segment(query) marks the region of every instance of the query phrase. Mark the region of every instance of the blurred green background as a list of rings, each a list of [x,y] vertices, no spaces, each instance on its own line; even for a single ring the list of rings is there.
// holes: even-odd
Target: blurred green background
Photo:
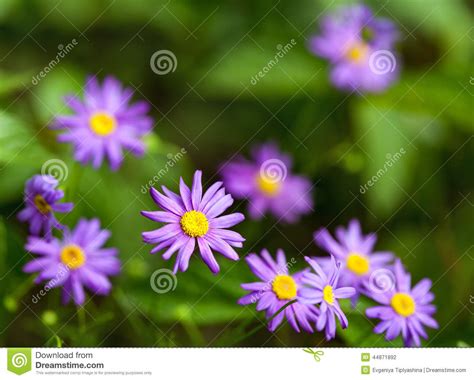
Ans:
[[[373,325],[362,316],[367,301],[361,302],[356,310],[347,309],[350,326],[333,341],[324,343],[322,334],[297,334],[286,325],[273,335],[264,328],[243,340],[244,333],[264,322],[263,314],[235,303],[244,294],[239,285],[254,279],[244,261],[230,262],[220,257],[222,272],[214,277],[198,258],[193,258],[188,272],[179,274],[177,290],[159,296],[150,289],[149,277],[157,268],[172,267],[141,242],[140,232],[155,227],[138,213],[155,207],[141,188],[166,165],[168,158],[184,148],[188,153],[159,181],[176,190],[180,174],[190,183],[193,170],[202,168],[206,185],[218,178],[217,168],[237,152],[247,155],[251,146],[271,139],[294,157],[294,171],[310,177],[315,186],[315,211],[295,225],[276,224],[270,216],[259,222],[247,220],[235,229],[248,239],[240,254],[281,247],[303,267],[303,255],[324,255],[311,241],[313,231],[325,225],[331,230],[355,217],[362,221],[364,232],[378,231],[378,250],[392,250],[401,257],[416,282],[427,276],[433,280],[439,330],[429,330],[429,346],[462,346],[474,344],[473,241],[473,70],[472,2],[458,0],[404,0],[367,2],[378,16],[390,17],[400,28],[401,80],[383,95],[359,96],[337,92],[328,81],[328,65],[307,51],[308,38],[317,31],[319,16],[348,1],[232,1],[82,0],[2,0],[0,10],[0,346],[224,346],[235,345],[258,346],[392,346],[371,332]],[[108,245],[119,247],[124,272],[113,280],[115,289],[109,297],[94,297],[83,309],[59,304],[60,290],[53,290],[35,305],[30,298],[42,288],[20,269],[30,258],[23,248],[28,229],[14,217],[22,206],[23,183],[53,157],[66,162],[69,176],[62,184],[67,196],[77,207],[62,221],[73,226],[81,216],[98,217],[114,234]],[[112,174],[105,166],[99,171],[73,163],[70,146],[57,144],[55,133],[46,128],[56,114],[66,112],[61,97],[69,92],[80,93],[87,74],[114,75],[137,91],[135,99],[146,98],[153,104],[154,134],[148,139],[149,153],[141,160],[129,155],[120,171]],[[177,58],[176,71],[158,76],[150,68],[150,56],[159,49],[171,50]],[[297,44],[255,86],[250,82],[282,46],[294,39]],[[407,153],[373,186],[361,195],[360,189],[401,148]],[[31,79],[53,60],[60,49],[75,39],[79,43],[36,85]],[[235,202],[233,209],[245,212],[245,202]]]

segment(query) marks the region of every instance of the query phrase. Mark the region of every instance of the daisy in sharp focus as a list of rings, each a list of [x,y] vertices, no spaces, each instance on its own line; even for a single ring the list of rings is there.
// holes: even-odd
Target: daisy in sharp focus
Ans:
[[[238,260],[239,256],[232,247],[241,247],[245,239],[238,233],[228,229],[244,220],[243,214],[237,213],[222,215],[233,203],[233,199],[230,194],[226,194],[221,182],[215,182],[204,194],[201,181],[202,171],[195,172],[191,190],[180,178],[179,195],[162,186],[163,194],[151,187],[150,192],[153,201],[164,211],[141,211],[142,215],[156,222],[165,223],[162,227],[152,231],[142,233],[143,241],[149,244],[157,244],[150,253],[155,253],[166,248],[162,256],[164,260],[169,260],[175,252],[178,252],[174,267],[174,272],[187,270],[191,256],[197,246],[203,260],[214,274],[218,273],[220,269],[212,250],[219,252],[227,258],[233,260]]]
[[[58,180],[49,175],[35,175],[26,182],[24,196],[25,208],[17,214],[18,219],[23,222],[28,222],[31,235],[38,236],[43,232],[47,240],[52,239],[52,228],[63,228],[55,217],[55,213],[65,213],[70,212],[73,208],[73,203],[60,203],[64,196],[64,191],[57,189],[58,184]]]
[[[67,106],[74,111],[74,115],[64,115],[56,117],[52,128],[63,129],[64,133],[58,136],[58,141],[72,144],[75,150],[74,155],[75,160],[85,165],[91,162],[94,168],[98,169],[106,158],[109,162],[112,170],[116,170],[121,166],[124,156],[124,149],[138,156],[144,155],[145,147],[142,138],[151,131],[154,122],[147,114],[150,105],[143,100],[130,105],[133,92],[130,88],[123,88],[118,79],[108,76],[101,87],[95,77],[89,77],[85,86],[84,102],[72,95],[65,98]]]
[[[324,271],[315,260],[305,256],[306,260],[316,273],[304,273],[302,283],[307,286],[303,288],[298,292],[300,302],[307,304],[320,304],[319,315],[316,325],[318,331],[325,330],[325,335],[327,340],[334,339],[336,332],[336,315],[339,320],[343,329],[348,328],[348,321],[345,315],[339,306],[338,299],[349,298],[355,294],[356,290],[352,287],[338,287],[338,280],[340,272],[340,265],[332,256],[331,267],[328,271]]]
[[[290,223],[296,222],[302,214],[306,214],[312,211],[313,204],[312,200],[311,183],[307,178],[291,174],[291,160],[289,156],[281,153],[275,144],[267,143],[253,149],[251,161],[240,158],[224,164],[220,170],[226,187],[233,196],[238,199],[248,199],[248,208],[251,218],[260,219],[265,213],[271,213],[276,217]]]
[[[329,233],[327,229],[323,228],[314,233],[314,239],[316,244],[333,256],[341,263],[341,272],[339,282],[341,286],[352,286],[358,291],[351,300],[354,306],[358,298],[359,294],[367,292],[372,274],[376,271],[387,266],[394,258],[393,253],[384,251],[377,252],[373,250],[377,237],[374,233],[366,235],[363,234],[358,220],[354,219],[349,222],[347,229],[341,226],[336,228],[336,239]],[[316,261],[325,269],[332,266],[331,258],[314,257],[313,259]]]
[[[387,340],[391,341],[401,334],[404,342],[405,346],[420,346],[421,342],[420,338],[428,339],[424,326],[436,329],[439,327],[437,322],[432,317],[436,310],[436,306],[431,304],[435,296],[430,291],[432,281],[426,278],[422,280],[412,288],[411,285],[411,275],[405,272],[400,260],[397,260],[394,265],[395,283],[392,288],[382,293],[374,292],[369,296],[382,305],[371,307],[366,310],[367,317],[380,319],[381,321],[374,329],[375,333],[380,334],[385,332],[385,336]]]
[[[100,223],[98,219],[87,220],[82,218],[72,231],[65,231],[63,241],[55,238],[50,241],[30,236],[25,248],[30,252],[39,256],[24,266],[23,271],[27,273],[39,272],[35,282],[47,281],[47,286],[51,288],[62,286],[63,290],[62,295],[63,303],[67,303],[72,299],[76,305],[82,305],[85,300],[84,286],[95,294],[106,295],[110,292],[112,285],[107,277],[119,274],[121,266],[120,261],[117,257],[118,250],[114,248],[104,248],[103,246],[110,236],[110,231],[100,229]]]
[[[237,303],[244,305],[255,303],[257,311],[265,310],[267,319],[270,318],[286,304],[290,301],[297,299],[297,294],[298,290],[302,285],[302,278],[304,271],[298,272],[290,275],[288,270],[289,264],[282,249],[277,250],[276,261],[272,258],[268,251],[264,249],[259,256],[255,254],[249,254],[245,259],[253,273],[261,280],[260,282],[246,283],[240,286],[251,293],[241,298]],[[318,310],[315,306],[301,303],[297,301],[286,308],[270,321],[268,327],[270,331],[274,331],[282,322],[285,317],[294,330],[298,332],[302,329],[308,332],[314,332],[311,323],[316,321],[319,314]]]
[[[309,48],[315,54],[329,60],[332,65],[331,74],[331,81],[338,88],[349,91],[355,90],[365,92],[381,92],[391,85],[398,77],[398,60],[394,53],[394,46],[399,37],[399,33],[396,27],[390,20],[382,18],[376,18],[371,9],[364,5],[352,5],[341,7],[332,14],[324,18],[321,24],[321,33],[311,39]]]

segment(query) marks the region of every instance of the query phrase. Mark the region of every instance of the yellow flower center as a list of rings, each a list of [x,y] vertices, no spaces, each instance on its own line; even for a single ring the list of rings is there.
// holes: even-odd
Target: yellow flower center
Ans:
[[[66,265],[70,269],[74,270],[79,268],[85,264],[86,257],[82,249],[76,245],[72,244],[70,245],[66,245],[62,250],[60,256],[62,263]]]
[[[96,134],[100,136],[105,136],[109,135],[115,131],[116,127],[116,121],[114,117],[106,113],[98,112],[91,117],[89,122],[91,130]]]
[[[369,49],[366,43],[356,42],[350,47],[346,53],[346,55],[347,59],[355,63],[360,63],[365,60],[366,57]]]
[[[334,303],[334,297],[333,290],[332,286],[328,285],[324,287],[323,292],[323,298],[327,303],[332,304]]]
[[[412,315],[415,311],[415,303],[412,297],[405,293],[396,293],[391,300],[391,305],[394,310],[400,315],[406,317]]]
[[[369,270],[370,267],[369,260],[363,256],[360,255],[356,253],[353,252],[348,255],[346,262],[347,268],[351,271],[357,275],[361,276],[367,274]]]
[[[38,194],[39,195],[36,195],[34,199],[34,203],[36,207],[41,214],[45,215],[51,212],[51,207],[42,196]]]
[[[277,181],[271,179],[265,176],[259,175],[258,175],[256,179],[258,189],[264,194],[268,196],[273,196],[277,194],[280,190],[281,186],[281,182],[277,180]]]
[[[280,300],[289,300],[294,298],[297,294],[297,286],[295,282],[291,276],[287,275],[277,275],[273,281],[272,286],[273,291]]]
[[[181,217],[180,224],[182,229],[188,236],[195,237],[201,237],[205,235],[209,229],[209,225],[208,220],[204,213],[199,211],[191,210],[193,211],[188,211]]]

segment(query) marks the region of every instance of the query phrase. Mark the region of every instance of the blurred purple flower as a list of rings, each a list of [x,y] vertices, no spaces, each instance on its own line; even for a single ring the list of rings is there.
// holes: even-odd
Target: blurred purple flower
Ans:
[[[129,105],[133,92],[130,88],[123,88],[118,80],[110,76],[105,79],[102,88],[95,77],[89,77],[85,86],[84,102],[74,96],[65,97],[66,104],[76,113],[72,115],[64,115],[56,117],[53,128],[63,129],[67,131],[58,137],[58,141],[73,144],[75,149],[74,158],[85,166],[90,160],[94,168],[99,168],[106,156],[112,170],[117,170],[121,165],[124,157],[123,148],[138,156],[144,154],[145,146],[141,138],[152,130],[153,120],[145,114],[149,111],[149,104],[143,100]]]
[[[82,218],[72,232],[66,230],[62,242],[55,238],[50,241],[30,236],[25,249],[40,256],[24,266],[23,270],[27,273],[39,272],[35,282],[47,281],[47,287],[51,288],[63,286],[62,299],[63,303],[68,303],[71,299],[78,305],[84,304],[85,298],[84,286],[96,294],[105,295],[111,291],[111,284],[107,276],[116,275],[120,272],[121,263],[117,256],[117,248],[102,248],[110,236],[109,230],[100,230],[100,223],[98,219],[87,220]]]
[[[396,27],[390,20],[382,18],[376,18],[369,7],[362,5],[343,6],[329,16],[325,17],[321,23],[321,34],[312,38],[310,42],[310,50],[315,54],[329,60],[332,65],[331,76],[332,83],[338,88],[349,91],[376,92],[384,91],[388,86],[398,78],[397,58],[394,53],[394,44],[398,39],[399,33]]]
[[[436,310],[435,306],[431,304],[434,298],[433,293],[429,292],[432,284],[430,280],[426,278],[422,280],[415,286],[411,289],[411,275],[405,272],[400,260],[396,260],[394,267],[395,286],[384,293],[374,292],[370,295],[374,300],[381,304],[381,306],[370,307],[366,311],[366,315],[370,318],[377,318],[382,321],[374,328],[374,332],[378,334],[384,333],[387,340],[394,340],[401,332],[405,346],[421,346],[420,337],[427,339],[427,335],[423,325],[436,329],[440,326],[432,317]]]
[[[18,219],[23,222],[28,222],[30,234],[34,236],[40,236],[43,231],[47,240],[52,239],[52,228],[62,228],[62,226],[55,217],[55,212],[62,213],[70,212],[73,208],[73,203],[59,203],[64,196],[64,192],[57,189],[58,183],[57,179],[49,175],[35,175],[26,182],[24,196],[25,208],[18,213]]]
[[[202,259],[214,274],[219,273],[219,266],[213,254],[212,249],[232,260],[238,260],[239,256],[232,247],[242,247],[242,242],[246,240],[239,233],[226,229],[234,226],[244,220],[244,215],[240,213],[234,213],[223,216],[219,216],[232,205],[233,199],[230,194],[226,194],[221,182],[214,183],[204,194],[201,182],[202,172],[198,170],[194,175],[192,190],[180,178],[180,196],[162,186],[165,196],[153,188],[149,189],[151,196],[156,204],[165,211],[141,211],[142,215],[156,222],[167,224],[157,230],[141,233],[145,243],[158,245],[150,252],[154,253],[168,247],[162,257],[167,261],[177,250],[178,253],[174,268],[174,272],[187,270],[190,258],[194,251],[197,242]]]
[[[360,224],[358,220],[354,219],[349,222],[347,229],[341,226],[336,228],[336,234],[337,240],[333,238],[327,229],[323,228],[315,232],[314,237],[316,244],[335,257],[337,261],[341,262],[341,267],[340,282],[341,286],[353,286],[357,291],[352,300],[353,307],[354,306],[360,293],[366,294],[371,286],[373,281],[379,281],[373,276],[382,268],[394,259],[394,255],[390,252],[374,252],[373,248],[377,238],[374,233],[363,236]],[[332,266],[331,258],[325,258],[315,257],[314,259],[326,270]]]
[[[293,175],[288,172],[291,168],[291,160],[288,155],[282,154],[275,144],[267,143],[255,148],[252,153],[252,162],[241,158],[224,164],[220,170],[226,187],[235,198],[242,199],[248,199],[250,216],[254,219],[259,219],[268,211],[278,218],[291,223],[296,222],[301,214],[312,212],[311,183],[305,177]]]
[[[356,292],[353,287],[337,287],[340,270],[340,263],[336,263],[336,261],[332,255],[331,260],[332,265],[329,271],[324,271],[315,260],[305,256],[306,260],[316,273],[304,273],[302,282],[309,287],[301,288],[298,294],[300,302],[308,304],[320,304],[320,314],[316,324],[317,331],[325,330],[326,339],[330,340],[334,338],[336,333],[336,317],[337,315],[343,329],[347,328],[348,324],[347,318],[339,306],[338,299],[352,297]]]
[[[282,249],[277,251],[277,258],[275,262],[268,251],[264,249],[261,253],[260,257],[255,254],[249,254],[246,258],[247,263],[254,274],[263,281],[241,284],[242,288],[250,292],[249,294],[239,299],[238,303],[242,305],[247,305],[253,303],[257,303],[256,309],[259,311],[266,310],[266,316],[268,320],[271,317],[288,302],[297,298],[297,291],[302,285],[302,277],[305,271],[302,271],[289,276],[288,265],[285,255]],[[268,327],[270,331],[274,331],[281,323],[285,317],[296,332],[300,332],[300,328],[308,332],[314,332],[311,323],[316,321],[319,314],[318,309],[313,305],[307,305],[297,301],[286,308],[270,321]]]

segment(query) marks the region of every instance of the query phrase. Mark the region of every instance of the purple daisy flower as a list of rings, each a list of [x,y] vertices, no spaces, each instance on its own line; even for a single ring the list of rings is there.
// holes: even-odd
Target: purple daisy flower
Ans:
[[[427,335],[423,325],[435,329],[439,328],[438,324],[432,317],[436,310],[435,306],[431,304],[435,296],[430,291],[432,281],[426,278],[422,280],[411,289],[411,275],[405,272],[400,260],[396,260],[394,267],[394,274],[395,282],[391,288],[382,293],[373,291],[370,297],[382,305],[368,308],[365,314],[370,318],[377,318],[382,321],[374,328],[374,332],[378,334],[386,332],[385,336],[387,340],[391,341],[401,334],[402,335],[405,346],[421,346],[420,337],[427,339]]]
[[[133,92],[130,88],[123,88],[118,80],[110,76],[105,79],[102,88],[95,77],[88,78],[85,88],[84,102],[72,95],[65,98],[66,104],[76,113],[72,115],[63,115],[56,118],[53,128],[63,129],[67,131],[58,137],[58,141],[72,143],[75,149],[74,159],[85,165],[91,160],[93,168],[99,168],[106,157],[110,163],[111,170],[116,170],[120,167],[124,157],[123,148],[138,156],[142,155],[145,150],[145,146],[141,138],[152,130],[153,120],[145,114],[149,111],[149,104],[143,100],[129,105]]]
[[[328,272],[324,271],[315,260],[305,256],[306,260],[316,273],[305,273],[303,276],[303,283],[308,286],[300,290],[298,294],[301,302],[308,304],[320,304],[320,313],[316,325],[318,331],[325,329],[326,340],[330,340],[334,338],[336,333],[336,317],[337,315],[343,329],[347,328],[348,324],[348,320],[341,309],[337,300],[343,298],[350,298],[355,294],[356,290],[352,287],[338,287],[338,280],[340,272],[340,263],[336,264],[336,260],[332,257],[332,266]]]
[[[35,237],[29,237],[26,247],[27,250],[40,256],[24,266],[23,270],[27,273],[39,272],[35,282],[47,281],[47,288],[63,286],[62,299],[63,303],[68,303],[71,298],[78,305],[84,304],[85,298],[84,286],[96,294],[105,295],[111,291],[111,284],[107,276],[116,275],[120,272],[121,263],[117,256],[117,248],[102,248],[110,236],[110,231],[100,229],[100,223],[98,219],[89,220],[81,219],[72,232],[66,230],[63,240],[54,239],[50,241]]]
[[[239,199],[249,199],[249,215],[254,219],[259,219],[268,211],[278,218],[291,223],[296,222],[301,214],[306,214],[312,211],[311,182],[304,177],[293,175],[287,172],[291,169],[291,160],[289,156],[280,152],[275,144],[269,143],[257,147],[252,153],[253,160],[249,161],[242,158],[224,164],[220,170],[226,187],[233,196]]]
[[[333,14],[324,18],[321,24],[321,35],[312,38],[310,44],[310,50],[315,54],[329,60],[333,66],[331,72],[331,81],[338,88],[351,91],[356,90],[371,92],[380,92],[384,90],[398,78],[397,59],[394,54],[394,45],[399,36],[398,30],[391,21],[383,18],[375,18],[371,9],[364,5],[343,6]]]
[[[174,268],[174,272],[187,270],[189,261],[197,243],[202,259],[214,274],[219,273],[219,266],[211,250],[215,250],[231,260],[238,260],[239,256],[232,247],[242,247],[244,239],[239,233],[226,229],[234,226],[244,220],[243,214],[237,213],[221,216],[222,213],[232,205],[233,199],[230,194],[226,194],[221,182],[214,183],[204,194],[201,181],[202,171],[195,172],[191,190],[180,178],[180,195],[173,192],[162,186],[163,194],[153,188],[149,189],[151,196],[156,204],[165,211],[141,211],[142,215],[156,222],[166,223],[166,225],[156,230],[142,233],[143,241],[149,244],[158,244],[152,249],[151,254],[166,248],[168,249],[161,256],[168,261],[177,250],[178,253]]]
[[[251,293],[239,299],[238,303],[242,305],[247,305],[253,303],[257,303],[256,307],[257,311],[266,310],[266,318],[270,318],[287,303],[292,300],[297,300],[297,292],[302,286],[302,278],[305,271],[298,272],[290,275],[288,269],[292,264],[286,261],[285,255],[282,249],[277,250],[276,262],[271,256],[265,248],[261,253],[260,257],[256,254],[249,254],[246,258],[247,263],[254,274],[262,280],[261,282],[245,283],[240,286]],[[290,305],[271,320],[268,326],[269,330],[273,332],[282,322],[285,316],[291,326],[298,332],[300,332],[300,328],[308,332],[314,332],[311,323],[316,321],[319,314],[318,310],[314,305],[304,304],[298,301]]]
[[[314,237],[316,244],[336,258],[341,263],[340,286],[351,286],[355,288],[357,292],[352,299],[352,304],[355,304],[360,293],[367,293],[373,274],[384,267],[395,258],[391,252],[374,252],[373,249],[377,238],[374,233],[363,235],[359,221],[354,219],[349,222],[347,229],[341,226],[336,228],[336,234],[337,240],[333,238],[327,229],[323,228],[314,233]],[[331,258],[322,258],[316,257],[315,260],[325,269],[332,267]]]
[[[52,176],[48,175],[35,175],[26,182],[24,196],[25,208],[17,214],[18,219],[23,222],[28,222],[31,235],[38,236],[43,232],[47,239],[52,239],[52,229],[64,227],[57,221],[54,212],[63,213],[70,212],[73,208],[73,203],[59,203],[64,196],[64,191],[57,189],[58,184],[58,180]]]

